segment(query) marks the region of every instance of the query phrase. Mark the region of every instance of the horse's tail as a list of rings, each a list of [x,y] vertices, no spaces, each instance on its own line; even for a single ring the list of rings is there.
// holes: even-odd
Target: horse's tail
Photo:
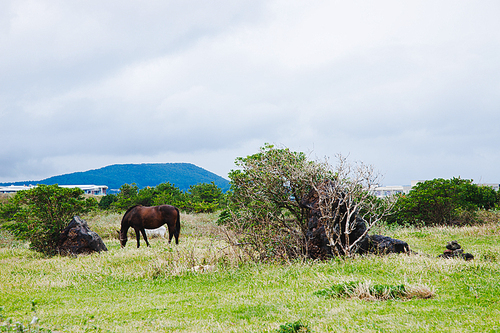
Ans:
[[[176,240],[177,242],[180,232],[180,227],[181,229],[180,220],[180,213],[178,208],[176,207],[175,207],[177,214],[176,225],[174,235],[176,236]]]

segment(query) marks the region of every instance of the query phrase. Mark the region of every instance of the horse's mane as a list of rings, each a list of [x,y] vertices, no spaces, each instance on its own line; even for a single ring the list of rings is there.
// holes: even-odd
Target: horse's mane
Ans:
[[[124,219],[127,214],[133,209],[139,206],[142,206],[138,204],[136,205],[135,205],[127,209],[127,210],[123,216],[122,221],[122,223]]]

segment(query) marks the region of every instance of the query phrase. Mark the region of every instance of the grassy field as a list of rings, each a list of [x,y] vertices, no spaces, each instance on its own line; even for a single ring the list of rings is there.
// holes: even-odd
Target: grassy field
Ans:
[[[163,239],[152,239],[150,248],[136,248],[135,239],[131,238],[125,249],[121,249],[115,236],[121,215],[85,217],[89,225],[103,237],[109,251],[87,256],[45,258],[27,249],[26,244],[15,242],[5,233],[0,234],[0,331],[7,331],[6,323],[19,321],[27,327],[34,315],[40,320],[31,326],[31,332],[40,329],[62,332],[278,332],[280,325],[300,321],[308,326],[310,332],[500,332],[500,224],[495,222],[480,226],[456,228],[380,228],[375,232],[407,241],[417,254],[409,255],[369,256],[325,262],[297,262],[282,264],[265,264],[248,262],[238,251],[227,246],[221,232],[213,223],[215,215],[183,215],[179,246],[170,245]],[[421,286],[433,291],[433,297],[376,301],[357,298],[326,298],[315,293],[336,284],[353,281],[389,285]],[[447,242],[456,240],[475,257],[472,261],[436,258],[444,251]]]

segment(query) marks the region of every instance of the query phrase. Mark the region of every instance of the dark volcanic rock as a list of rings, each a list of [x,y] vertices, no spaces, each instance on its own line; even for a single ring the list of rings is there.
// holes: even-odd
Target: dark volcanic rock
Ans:
[[[77,216],[75,216],[69,224],[63,231],[60,236],[58,248],[59,253],[67,255],[87,254],[95,252],[108,251],[100,236],[96,233],[90,230],[86,221]]]
[[[306,233],[306,237],[308,241],[308,253],[311,258],[324,260],[333,256],[333,252],[328,240],[322,220],[327,219],[322,213],[319,206],[319,195],[317,190],[313,189],[301,201],[301,206],[308,209],[308,228]],[[332,224],[337,226],[340,230],[344,230],[347,220],[346,213],[348,209],[347,205],[343,199],[344,194],[339,192],[339,198],[333,198],[331,207],[326,208],[333,215],[328,218]],[[355,224],[354,230],[349,236],[349,243],[351,244],[362,237],[361,244],[362,249],[367,250],[368,247],[365,233],[366,229],[366,222],[357,214],[353,214],[349,223]],[[319,185],[318,188],[325,193],[330,193],[336,191],[329,191],[329,187],[337,186],[332,182],[327,181]],[[345,235],[341,235],[340,240],[341,244],[346,244],[347,239]],[[336,251],[339,253],[343,253],[341,246],[337,246]]]
[[[448,259],[455,258],[459,258],[464,259],[468,261],[474,259],[473,255],[469,253],[464,253],[464,251],[458,243],[457,241],[452,241],[446,244],[446,250],[440,255],[437,257]]]
[[[398,253],[409,253],[410,251],[409,245],[405,242],[400,240],[391,238],[387,236],[377,235],[369,235],[368,238],[369,247],[368,252],[373,253],[379,254]]]
[[[308,228],[306,234],[309,256],[313,259],[319,259],[323,260],[332,257],[336,253],[343,254],[342,246],[337,245],[336,251],[332,251],[323,223],[323,221],[328,221],[337,228],[337,233],[341,235],[339,239],[341,244],[347,244],[347,237],[342,234],[341,230],[345,230],[346,223],[354,224],[354,229],[349,235],[348,241],[350,245],[359,240],[359,246],[357,253],[361,254],[372,253],[378,254],[401,253],[410,253],[409,245],[403,241],[380,235],[374,235],[370,236],[366,234],[367,226],[365,220],[356,212],[350,215],[350,222],[347,219],[349,208],[344,193],[335,189],[336,184],[332,181],[327,181],[322,183],[318,186],[318,190],[312,189],[301,201],[301,206],[308,209]],[[322,206],[320,210],[320,195],[318,191],[322,193]],[[325,202],[330,202],[331,206],[325,208]],[[327,216],[323,216],[322,212],[328,212]]]
[[[456,250],[461,249],[461,247],[458,243],[457,241],[452,241],[448,243],[447,242],[446,249],[453,251]]]

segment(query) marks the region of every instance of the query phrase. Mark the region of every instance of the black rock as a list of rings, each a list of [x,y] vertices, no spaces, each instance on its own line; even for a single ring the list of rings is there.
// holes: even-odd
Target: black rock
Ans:
[[[369,247],[368,250],[369,253],[381,254],[398,253],[409,253],[410,251],[409,245],[405,242],[401,240],[391,238],[387,236],[379,235],[370,235],[368,238]]]
[[[474,259],[473,255],[469,253],[464,253],[464,251],[458,243],[457,241],[452,241],[446,244],[446,250],[440,255],[437,257],[448,259],[454,258],[458,258],[465,259],[466,261]]]
[[[461,249],[461,247],[458,243],[457,241],[452,241],[448,243],[447,243],[446,247],[448,250],[452,250],[452,251],[456,250]]]
[[[108,251],[100,236],[96,233],[90,230],[86,221],[77,216],[75,216],[66,228],[61,233],[59,241],[58,250],[60,254],[68,255],[87,254],[95,252]]]
[[[470,253],[465,253],[464,255],[464,259],[467,261],[474,259],[474,256]]]
[[[319,204],[320,201],[318,191],[313,188],[300,202],[302,207],[307,208],[308,218],[308,227],[306,235],[309,257],[313,259],[319,259],[323,260],[332,257],[334,253],[330,244],[322,221],[327,220],[336,227],[336,231],[340,235],[338,244],[335,249],[335,253],[343,254],[343,249],[346,245],[348,240],[350,245],[358,240],[359,246],[356,252],[360,254],[372,253],[381,254],[410,252],[409,246],[406,242],[388,237],[379,235],[368,236],[366,233],[367,227],[365,220],[356,212],[350,216],[350,220],[347,222],[347,212],[351,209],[347,205],[344,192],[328,191],[328,187],[333,187],[336,185],[332,182],[324,182],[318,186],[319,191],[323,191],[323,196],[326,193],[336,193],[337,197],[330,201],[332,207],[327,207],[323,206],[321,211]],[[341,231],[345,229],[346,223],[355,226],[348,237]],[[330,212],[328,218],[322,215],[322,210]]]

